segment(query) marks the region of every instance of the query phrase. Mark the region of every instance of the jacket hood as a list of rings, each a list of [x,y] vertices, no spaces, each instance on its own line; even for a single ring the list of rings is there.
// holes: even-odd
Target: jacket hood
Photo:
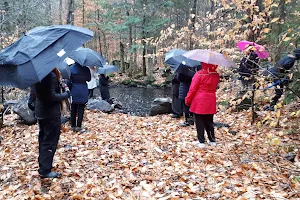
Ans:
[[[216,72],[216,70],[218,66],[219,65],[210,64],[202,62],[201,66],[202,64],[202,69],[205,70],[209,71],[210,72]]]

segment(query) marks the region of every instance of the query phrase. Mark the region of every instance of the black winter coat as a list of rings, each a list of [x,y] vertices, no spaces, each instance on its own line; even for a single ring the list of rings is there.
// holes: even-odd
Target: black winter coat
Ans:
[[[36,91],[36,95],[35,112],[37,119],[43,119],[56,117],[60,117],[61,115],[60,104],[62,100],[67,99],[70,95],[68,92],[60,93],[59,81],[58,81],[56,76],[54,72],[50,72],[40,83],[35,84]]]
[[[249,77],[256,73],[258,71],[259,67],[256,63],[260,62],[259,61],[259,58],[256,53],[252,52],[251,52],[247,58],[243,57],[240,64],[239,70],[239,74],[243,77]]]
[[[178,79],[177,74],[174,74],[171,83],[172,81],[172,94],[176,96],[177,98],[179,95],[179,87],[180,81]]]
[[[184,100],[187,95],[188,92],[192,81],[192,77],[191,76],[187,76],[183,74],[179,73],[178,76],[178,80],[180,81],[179,88],[179,94],[178,98],[182,100]]]
[[[100,74],[99,81],[100,90],[101,96],[103,100],[107,100],[110,99],[109,86],[109,77],[104,75],[105,74]]]

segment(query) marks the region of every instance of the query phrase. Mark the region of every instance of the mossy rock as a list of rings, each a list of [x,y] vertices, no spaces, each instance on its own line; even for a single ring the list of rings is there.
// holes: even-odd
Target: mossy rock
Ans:
[[[137,87],[140,83],[134,80],[130,79],[125,79],[127,80],[123,80],[121,83],[121,84],[126,85],[130,87]]]

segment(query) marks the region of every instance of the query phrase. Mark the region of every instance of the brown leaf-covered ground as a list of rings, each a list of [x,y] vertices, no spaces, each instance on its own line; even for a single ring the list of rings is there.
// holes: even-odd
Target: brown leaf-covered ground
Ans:
[[[231,128],[222,128],[216,129],[218,147],[209,147],[204,150],[195,147],[196,135],[195,127],[182,128],[177,125],[184,119],[177,120],[171,119],[169,115],[165,115],[150,117],[139,117],[122,114],[109,114],[87,111],[85,117],[84,126],[89,130],[82,134],[72,132],[67,124],[63,129],[54,162],[54,169],[63,173],[62,178],[51,180],[41,180],[37,173],[38,165],[37,160],[38,152],[38,125],[28,126],[16,124],[15,115],[6,115],[5,127],[1,129],[0,135],[3,139],[0,146],[0,199],[162,199],[300,199],[300,185],[299,181],[300,171],[299,160],[293,163],[282,158],[282,154],[292,151],[296,152],[299,145],[299,134],[289,132],[291,126],[281,128],[271,127],[266,123],[258,129],[256,125],[250,125],[251,115],[249,111],[226,114],[222,112],[217,114],[215,120],[219,122],[228,123]],[[286,111],[282,108],[282,124],[299,123],[299,117],[284,115]],[[258,114],[262,120],[267,116],[269,112],[262,112]]]

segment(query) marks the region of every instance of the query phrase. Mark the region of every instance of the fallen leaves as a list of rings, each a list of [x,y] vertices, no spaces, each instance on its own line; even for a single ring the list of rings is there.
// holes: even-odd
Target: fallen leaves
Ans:
[[[209,147],[205,150],[198,149],[194,144],[196,140],[196,132],[195,127],[182,128],[178,126],[179,122],[166,115],[145,118],[120,114],[104,114],[100,112],[92,112],[86,111],[84,126],[88,128],[87,132],[83,134],[72,133],[67,124],[61,135],[59,145],[54,160],[54,168],[64,174],[62,178],[45,182],[40,179],[37,172],[38,145],[37,140],[38,126],[11,126],[6,124],[1,133],[4,139],[0,148],[0,199],[6,199],[10,198],[17,199],[27,198],[44,199],[192,199],[243,199],[274,198],[282,199],[292,197],[297,198],[297,191],[300,187],[298,182],[292,182],[292,177],[296,176],[294,164],[287,164],[287,161],[277,159],[277,155],[283,151],[280,147],[288,143],[289,135],[271,128],[262,131],[264,124],[258,129],[250,124],[250,114],[246,111],[232,114],[218,113],[216,121],[229,124],[230,128],[222,128],[216,129],[216,135],[219,145],[214,148]],[[236,136],[229,133],[233,130],[237,130]],[[282,111],[280,117],[284,117],[286,113]],[[272,117],[261,115],[262,119]],[[6,123],[11,124],[7,119]],[[297,119],[295,114],[293,119]]]

